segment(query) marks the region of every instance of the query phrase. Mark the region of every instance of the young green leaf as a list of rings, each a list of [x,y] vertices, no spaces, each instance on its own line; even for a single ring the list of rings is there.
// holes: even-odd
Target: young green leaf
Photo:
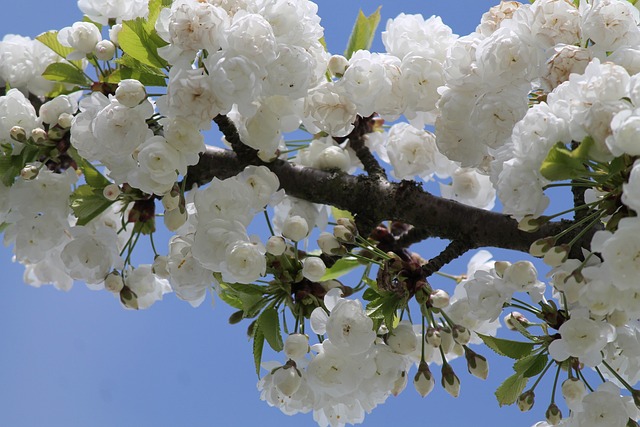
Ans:
[[[333,266],[327,269],[325,273],[319,281],[326,281],[336,279],[348,273],[361,265],[357,259],[352,257],[348,257],[339,259]]]
[[[125,21],[121,30],[118,36],[118,41],[123,51],[127,54],[144,64],[157,68],[165,68],[169,64],[157,53],[157,48],[166,44],[157,34],[147,32],[144,25],[145,20],[139,19],[131,21]]]
[[[522,393],[529,379],[518,374],[514,374],[505,380],[496,390],[495,395],[500,406],[513,404]]]
[[[548,356],[544,353],[539,353],[541,354],[530,355],[520,359],[515,362],[513,366],[514,371],[524,377],[529,378],[534,376],[542,372],[546,366],[548,362]]]
[[[78,218],[77,225],[85,225],[102,213],[114,202],[106,199],[102,194],[102,190],[95,190],[89,185],[80,185],[71,195],[71,207],[76,217]]]
[[[280,330],[279,316],[276,308],[272,306],[264,310],[258,319],[258,323],[259,327],[267,341],[273,350],[278,352],[283,350],[284,346]]]
[[[61,62],[57,62],[49,65],[45,70],[42,75],[45,79],[52,81],[79,85],[82,86],[90,86],[92,82],[83,72],[68,63]]]
[[[344,55],[348,60],[352,55],[353,53],[359,50],[366,50],[370,48],[378,25],[380,21],[380,12],[381,6],[379,6],[374,13],[367,17],[364,13],[360,10],[348,42]]]
[[[42,43],[54,52],[63,58],[65,58],[75,50],[70,47],[63,46],[58,40],[58,31],[48,31],[37,36],[36,39]],[[83,64],[81,60],[69,61],[81,70]]]
[[[513,341],[479,334],[477,334],[489,348],[498,354],[514,359],[520,359],[531,354],[535,344],[528,342]]]
[[[253,353],[255,366],[256,370],[256,374],[260,377],[261,360],[263,351],[264,343],[265,338],[263,333],[260,328],[259,324],[256,323],[253,328]]]

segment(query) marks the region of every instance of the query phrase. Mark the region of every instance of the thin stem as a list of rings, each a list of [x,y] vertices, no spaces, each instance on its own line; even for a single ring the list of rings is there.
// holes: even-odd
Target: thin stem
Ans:
[[[633,387],[626,382],[607,362],[603,360],[602,363],[623,385],[626,389],[633,393],[634,391]]]
[[[262,212],[264,212],[264,214],[268,228],[272,236],[276,236],[275,235],[269,216],[267,211],[266,209]]]
[[[555,377],[551,395],[551,404],[555,403],[555,394],[558,381],[560,372],[561,370],[561,365],[559,364],[557,364],[557,369]]]
[[[533,391],[534,391],[537,386],[548,370],[552,365],[555,361],[553,361],[553,360],[549,362],[542,372],[538,377],[533,385],[530,390]]]
[[[421,362],[425,362],[425,344],[426,332],[425,317],[426,316],[422,315],[421,328],[422,332],[421,349]]]
[[[533,306],[530,304],[526,303],[526,302],[516,298],[512,298],[512,301],[516,301],[518,303],[528,307],[535,311],[539,313],[540,311],[537,307]]]
[[[155,233],[150,233],[149,235],[150,239],[150,243],[153,251],[154,253],[154,257],[160,256],[159,255],[157,251],[154,242],[153,234]]]

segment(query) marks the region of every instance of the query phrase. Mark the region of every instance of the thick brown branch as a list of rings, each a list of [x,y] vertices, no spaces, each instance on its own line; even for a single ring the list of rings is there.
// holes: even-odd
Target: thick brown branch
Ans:
[[[450,262],[459,257],[474,247],[472,243],[459,240],[450,242],[444,250],[435,257],[429,260],[422,268],[428,278],[430,276]]]
[[[497,247],[527,252],[532,242],[540,238],[554,235],[566,227],[567,223],[555,222],[547,224],[534,233],[526,233],[518,229],[516,221],[504,215],[468,206],[449,200],[437,197],[423,190],[420,185],[412,181],[386,182],[369,176],[354,176],[342,173],[330,172],[294,165],[279,159],[271,163],[264,163],[257,159],[252,162],[242,161],[234,152],[209,146],[198,164],[189,169],[187,185],[208,183],[214,176],[223,179],[237,174],[248,164],[265,165],[278,176],[282,187],[288,195],[296,197],[315,203],[328,204],[351,212],[373,227],[385,220],[400,221],[414,226],[430,236],[451,240],[469,242],[471,248],[484,247]],[[592,234],[588,232],[582,242],[589,242]],[[364,236],[372,230],[360,230]]]
[[[349,145],[354,151],[356,155],[363,165],[364,169],[370,176],[374,176],[383,179],[387,179],[386,173],[383,167],[378,162],[369,149],[365,144],[365,135],[372,132],[372,118],[364,118],[360,117],[359,116],[354,129],[348,137],[349,141]]]

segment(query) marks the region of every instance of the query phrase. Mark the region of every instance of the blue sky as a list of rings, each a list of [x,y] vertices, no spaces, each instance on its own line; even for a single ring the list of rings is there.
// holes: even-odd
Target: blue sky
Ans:
[[[61,427],[90,426],[291,426],[314,425],[311,415],[285,416],[259,400],[250,344],[245,335],[246,323],[231,326],[226,323],[231,310],[217,299],[212,307],[210,298],[196,310],[171,294],[148,310],[136,312],[122,310],[118,301],[106,292],[92,292],[78,282],[68,294],[49,287],[37,289],[22,284],[23,267],[11,262],[10,249],[2,247],[0,251],[0,268],[4,279],[0,289],[0,426],[42,426]],[[530,425],[542,417],[547,404],[542,397],[534,413],[520,414],[516,408],[499,408],[492,393],[500,381],[510,374],[510,361],[495,359],[483,349],[491,364],[490,379],[485,383],[468,375],[462,359],[453,364],[462,382],[461,397],[452,399],[438,387],[428,398],[422,400],[410,385],[399,398],[391,398],[366,418],[364,426],[415,425],[419,424],[494,426]],[[494,1],[481,0],[439,1],[348,1],[326,0],[319,4],[329,50],[342,52],[359,7],[369,14],[382,3],[382,29],[387,19],[401,12],[439,15],[460,35],[474,30],[482,14]],[[4,1],[2,34],[14,33],[33,37],[42,32],[70,25],[82,17],[73,0]],[[467,258],[446,270],[455,273],[463,271]],[[373,49],[383,49],[378,31]],[[501,258],[514,256],[502,251]]]

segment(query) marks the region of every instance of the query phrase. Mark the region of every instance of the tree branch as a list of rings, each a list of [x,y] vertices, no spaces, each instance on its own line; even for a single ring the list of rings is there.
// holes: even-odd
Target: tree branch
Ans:
[[[461,256],[468,251],[473,248],[473,245],[468,242],[460,240],[450,242],[444,250],[438,255],[427,262],[422,268],[426,275],[427,278],[450,262]]]
[[[372,129],[372,122],[371,118],[366,118],[358,117],[354,129],[348,137],[349,145],[354,151],[356,155],[363,165],[364,169],[370,176],[374,176],[381,179],[387,180],[386,172],[382,166],[381,166],[365,144],[364,137],[367,133],[371,133]]]
[[[457,241],[469,242],[470,249],[481,247],[497,247],[525,252],[536,239],[555,235],[567,227],[568,221],[550,222],[532,234],[518,230],[516,221],[505,215],[464,205],[454,201],[437,197],[423,190],[419,184],[412,181],[388,182],[367,176],[354,176],[343,173],[324,171],[292,164],[282,160],[265,163],[256,158],[252,161],[242,160],[232,151],[208,146],[198,164],[190,168],[187,177],[188,188],[195,184],[207,184],[214,176],[223,179],[239,174],[248,164],[264,165],[278,176],[281,186],[289,195],[315,203],[326,204],[351,212],[360,220],[358,225],[369,224],[370,229],[359,231],[363,235],[368,235],[375,226],[385,220],[400,221],[414,226],[427,236]],[[576,246],[588,247],[593,232],[589,231]]]

